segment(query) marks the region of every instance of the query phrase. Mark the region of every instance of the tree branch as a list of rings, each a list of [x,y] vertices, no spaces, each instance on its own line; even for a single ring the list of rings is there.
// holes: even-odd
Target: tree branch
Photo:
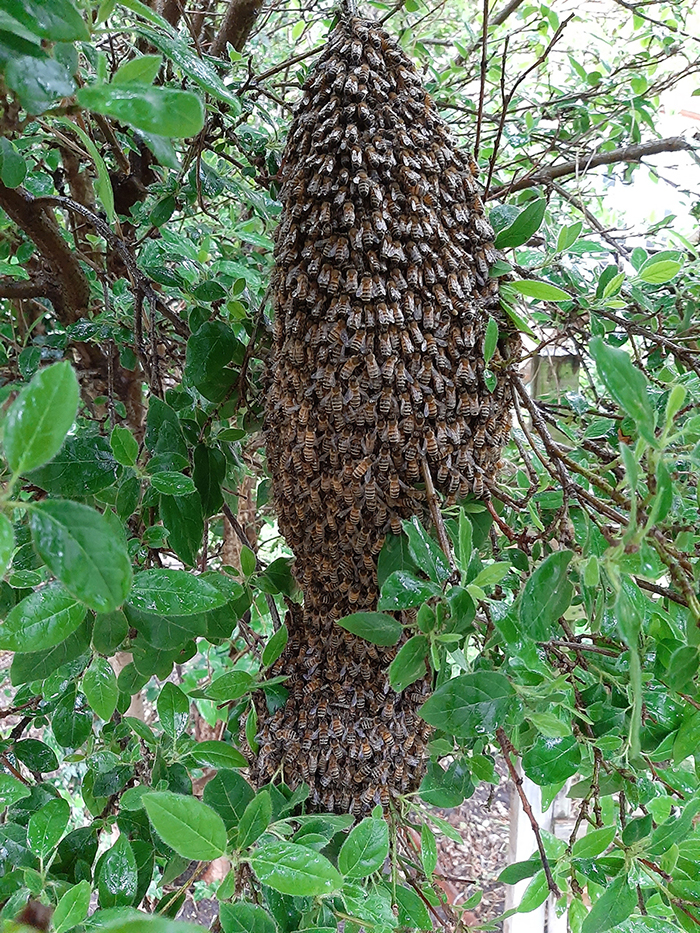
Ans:
[[[263,4],[263,0],[231,0],[225,14],[219,30],[212,43],[209,54],[215,57],[221,57],[229,44],[237,51],[241,51],[247,40]]]
[[[45,202],[41,203],[22,187],[9,188],[0,181],[0,205],[12,220],[34,243],[49,266],[52,279],[55,284],[53,304],[57,315],[67,324],[74,323],[83,316],[88,304],[90,291],[88,280],[74,251],[63,237],[52,212],[46,209]]]
[[[523,779],[518,773],[511,759],[512,746],[504,730],[499,727],[495,733],[511,778],[514,784],[524,810],[529,820],[537,845],[542,865],[550,893],[557,899],[562,895],[554,880],[544,847],[539,826],[523,788]]]
[[[587,171],[598,166],[619,163],[639,162],[645,157],[664,152],[693,151],[694,147],[682,137],[670,137],[665,139],[653,140],[604,152],[593,152],[583,153],[576,159],[533,171],[518,180],[491,190],[487,195],[488,199],[500,198],[507,194],[511,194],[524,189],[541,185],[545,186],[557,179],[571,174],[582,175]]]

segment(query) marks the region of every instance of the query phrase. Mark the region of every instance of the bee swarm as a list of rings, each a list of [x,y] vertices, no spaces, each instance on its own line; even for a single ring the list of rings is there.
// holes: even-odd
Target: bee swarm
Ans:
[[[377,609],[376,559],[388,532],[400,533],[400,520],[426,511],[422,464],[429,468],[435,487],[451,499],[483,491],[483,476],[493,476],[510,426],[510,399],[505,370],[515,342],[502,336],[490,365],[497,377],[493,393],[484,382],[483,340],[489,309],[497,306],[497,283],[488,273],[497,255],[477,190],[474,160],[458,150],[413,67],[393,39],[375,23],[348,17],[340,22],[308,78],[289,136],[281,170],[282,219],[277,232],[273,286],[276,316],[274,350],[266,412],[267,452],[280,528],[296,557],[295,571],[304,593],[304,608],[293,607],[288,615],[290,642],[272,672],[289,674],[287,704],[272,715],[260,704],[260,753],[255,768],[259,780],[268,780],[280,769],[289,786],[310,783],[312,805],[359,814],[397,794],[417,787],[424,769],[428,731],[416,712],[429,690],[428,677],[396,695],[384,672],[396,649],[379,649],[343,631],[333,621],[352,612]]]

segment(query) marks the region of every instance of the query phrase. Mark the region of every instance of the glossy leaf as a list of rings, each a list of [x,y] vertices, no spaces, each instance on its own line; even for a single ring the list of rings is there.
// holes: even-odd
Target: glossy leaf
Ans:
[[[83,676],[82,689],[90,706],[99,717],[105,721],[109,721],[116,708],[118,697],[118,690],[116,676],[112,667],[106,659],[98,657],[92,661],[90,666]]]
[[[262,789],[247,806],[240,819],[236,843],[238,849],[245,849],[251,846],[262,834],[267,828],[271,820],[272,814],[272,805],[270,794]]]
[[[395,691],[400,692],[426,674],[426,658],[429,648],[428,639],[423,635],[415,635],[403,645],[389,667],[389,679],[392,687]]]
[[[171,738],[176,739],[186,730],[189,719],[190,707],[189,700],[185,693],[175,684],[169,681],[162,687],[156,703],[160,723],[163,729]]]
[[[574,736],[569,736],[565,738],[553,738],[538,736],[533,745],[523,756],[522,760],[523,768],[528,777],[536,783],[542,786],[562,783],[577,772],[581,759],[581,752],[579,744]]]
[[[210,861],[224,854],[226,846],[226,828],[220,816],[206,804],[192,797],[188,797],[164,791],[144,795],[143,802],[148,816],[156,831],[165,843],[185,858],[206,861]]]
[[[100,908],[121,907],[130,906],[133,902],[137,889],[138,878],[136,862],[132,848],[125,834],[121,833],[114,845],[101,856],[97,864],[95,872],[99,897]]]
[[[9,467],[17,473],[34,469],[51,460],[58,452],[68,431],[75,420],[79,399],[79,387],[74,371],[68,362],[61,362],[40,370],[21,392],[10,408],[5,419],[3,444]]]
[[[212,584],[201,578],[180,570],[156,568],[135,574],[128,602],[137,609],[146,612],[157,614],[182,616],[203,613],[223,606],[226,602],[226,596]]]
[[[31,527],[34,546],[44,561],[69,592],[97,612],[112,612],[121,605],[130,589],[132,580],[131,562],[123,543],[115,537],[107,520],[95,510],[76,502],[45,500],[34,505],[31,515]]]
[[[80,104],[87,109],[120,120],[148,133],[172,137],[187,137],[196,135],[202,128],[204,120],[204,110],[200,99],[194,93],[163,87],[157,87],[147,84],[128,83],[107,85],[101,84],[80,88],[76,95]]]
[[[494,241],[497,248],[502,249],[516,247],[523,245],[536,233],[543,221],[546,208],[546,202],[544,198],[540,198],[528,203],[512,221],[509,225],[499,231]]]
[[[31,652],[45,650],[63,641],[80,626],[86,615],[86,607],[67,591],[61,583],[53,583],[30,594],[12,609],[0,629],[0,649],[21,652]]]
[[[647,379],[641,371],[633,365],[629,355],[625,351],[611,347],[598,337],[594,337],[590,343],[590,351],[596,363],[599,375],[613,398],[620,406],[635,422],[640,435],[652,446],[656,445],[654,430],[656,417],[649,395]]]
[[[389,853],[389,837],[387,823],[382,819],[370,817],[364,819],[353,828],[341,847],[338,857],[338,867],[341,873],[349,878],[363,878],[379,870],[383,865]]]
[[[383,646],[395,645],[400,639],[403,629],[402,624],[390,616],[380,612],[358,612],[337,620],[337,624],[348,631],[376,645]]]
[[[233,903],[222,903],[219,909],[219,917],[223,933],[277,933],[277,928],[270,914],[261,907],[244,901],[237,901]]]
[[[78,925],[87,917],[91,896],[91,890],[90,881],[82,880],[67,890],[60,899],[52,917],[53,933],[66,933]]]
[[[190,756],[200,766],[218,769],[246,768],[249,764],[240,751],[226,742],[215,740],[206,740],[197,743],[196,747],[189,752]]]
[[[381,610],[396,611],[420,605],[432,596],[438,595],[440,591],[436,584],[422,580],[407,571],[394,571],[383,584],[377,608]]]
[[[498,673],[478,672],[459,676],[439,687],[419,711],[422,718],[432,725],[457,737],[470,738],[494,732],[497,727],[505,722],[516,694],[506,677]]]
[[[277,842],[259,846],[247,859],[260,882],[281,893],[297,896],[321,896],[333,893],[341,888],[343,881],[342,877],[329,861],[322,855],[304,846],[286,842]]]
[[[582,933],[604,933],[626,919],[633,911],[637,903],[636,891],[630,885],[623,874],[614,879],[596,902],[588,915],[585,919],[581,928]]]
[[[559,619],[569,607],[574,590],[568,578],[568,568],[572,555],[572,551],[558,551],[548,556],[528,579],[524,588],[520,604],[520,621],[523,631],[530,637],[538,641],[546,641],[550,636]]]
[[[65,832],[70,816],[70,805],[64,798],[57,798],[48,802],[30,817],[27,830],[27,840],[29,847],[43,860],[57,844]]]

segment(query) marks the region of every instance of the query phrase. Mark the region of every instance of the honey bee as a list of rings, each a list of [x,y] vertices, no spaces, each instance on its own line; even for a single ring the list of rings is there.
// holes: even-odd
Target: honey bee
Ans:
[[[389,485],[389,497],[395,500],[399,498],[400,494],[400,484],[398,476],[396,474],[392,474]]]
[[[365,502],[367,509],[371,512],[375,512],[377,508],[377,486],[374,479],[369,479],[365,486]],[[358,537],[358,547],[363,550],[369,539],[368,533],[364,530]]]
[[[336,739],[342,738],[344,730],[342,722],[339,716],[336,714],[332,717],[330,726],[331,732],[331,736]]]
[[[369,301],[372,297],[373,287],[372,278],[368,275],[364,275],[359,286],[356,291],[357,297],[364,301]]]
[[[363,805],[368,806],[374,801],[377,791],[377,787],[374,785],[368,785],[359,797]]]
[[[379,379],[382,374],[379,365],[373,352],[369,352],[366,357],[367,372],[370,379],[373,380]]]
[[[398,426],[397,419],[393,418],[387,421],[386,438],[389,443],[393,445],[398,445],[401,440],[401,435]]]
[[[327,290],[330,295],[334,295],[338,293],[340,287],[341,273],[339,269],[335,268],[331,268],[328,273]]]

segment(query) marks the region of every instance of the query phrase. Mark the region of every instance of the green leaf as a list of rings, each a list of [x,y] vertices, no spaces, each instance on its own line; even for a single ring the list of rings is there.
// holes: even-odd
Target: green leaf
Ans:
[[[78,748],[86,741],[92,730],[93,720],[92,712],[84,707],[82,697],[78,698],[73,690],[69,690],[59,701],[51,719],[51,727],[57,743],[63,747],[73,749]]]
[[[125,466],[133,466],[136,462],[138,457],[139,447],[138,443],[132,433],[128,428],[120,426],[115,426],[110,436],[110,442],[113,453],[117,462]]]
[[[14,743],[13,749],[15,756],[23,762],[31,770],[39,773],[52,772],[58,769],[58,760],[52,749],[43,742],[36,739],[24,739]]]
[[[434,583],[441,584],[445,582],[451,574],[451,570],[447,557],[437,543],[429,536],[415,516],[411,519],[402,521],[402,526],[408,538],[410,553],[417,565]]]
[[[79,386],[74,371],[68,362],[60,362],[39,371],[21,392],[8,411],[4,424],[4,447],[9,466],[15,472],[24,472],[35,468],[51,460],[59,451],[66,435],[75,420],[79,399]]]
[[[428,639],[423,635],[414,635],[401,648],[389,667],[389,679],[392,687],[396,692],[400,692],[426,674],[426,658],[429,648]]]
[[[318,896],[327,895],[339,890],[343,884],[343,878],[326,858],[313,850],[304,846],[286,842],[276,842],[261,846],[247,859],[260,882],[281,893],[296,896]]]
[[[575,223],[561,228],[559,232],[557,243],[557,252],[561,252],[570,248],[577,240],[583,228],[583,223],[579,221]]]
[[[354,827],[340,849],[338,857],[338,867],[341,873],[349,878],[363,878],[379,870],[383,865],[389,853],[389,842],[388,827],[385,820],[372,817],[367,817]]]
[[[498,233],[495,239],[495,246],[500,249],[516,247],[523,245],[536,233],[543,221],[546,208],[546,199],[539,198],[526,205],[512,222]]]
[[[27,831],[27,842],[31,850],[37,854],[41,859],[45,859],[62,837],[67,827],[70,816],[70,806],[64,798],[55,798],[47,803],[32,815],[29,821]]]
[[[421,860],[426,874],[430,877],[436,869],[438,860],[437,843],[435,835],[426,822],[421,827]]]
[[[90,36],[88,28],[81,16],[69,0],[3,0],[3,11],[11,15],[37,36],[55,42],[67,42],[88,40]]]
[[[640,435],[652,446],[656,446],[656,439],[654,435],[655,420],[655,412],[648,393],[648,383],[644,374],[634,365],[626,352],[609,346],[598,336],[589,341],[590,351],[596,363],[598,374],[615,401],[635,422]]]
[[[493,357],[498,342],[499,330],[497,322],[493,317],[489,317],[484,337],[483,351],[484,361],[487,365]]]
[[[533,877],[524,893],[520,903],[517,909],[518,913],[528,913],[540,906],[546,899],[549,892],[547,880],[544,870],[540,870]]]
[[[143,802],[149,818],[155,829],[166,844],[183,857],[194,860],[209,861],[219,857],[224,854],[227,842],[225,825],[220,816],[206,804],[192,797],[188,797],[164,791],[144,795]]]
[[[222,81],[217,72],[204,58],[194,52],[181,37],[174,38],[144,27],[135,30],[146,38],[172,61],[205,92],[215,98],[224,101],[233,107],[232,116],[241,112],[241,105],[240,98]]]
[[[383,584],[380,598],[376,607],[381,610],[397,611],[418,606],[433,596],[439,595],[441,591],[437,585],[420,579],[410,572],[398,570],[391,574]]]
[[[188,340],[186,355],[186,376],[193,386],[208,400],[216,403],[221,401],[230,393],[238,374],[227,366],[233,358],[239,343],[230,326],[220,321],[205,322]]]
[[[54,647],[39,651],[23,653],[15,653],[11,668],[11,681],[14,686],[39,680],[43,680],[65,664],[78,658],[88,650],[90,642],[90,628],[89,621],[87,617],[83,624],[63,641]]]
[[[473,738],[495,732],[496,728],[504,723],[513,705],[515,693],[507,678],[500,673],[480,672],[462,675],[442,685],[419,710],[421,717],[430,724],[457,737]]]
[[[91,111],[113,117],[146,132],[174,138],[192,137],[198,134],[204,123],[204,110],[201,100],[192,92],[143,84],[130,83],[122,85],[96,85],[79,89],[76,96],[80,105]]]
[[[247,806],[241,817],[238,829],[238,836],[235,844],[238,849],[245,849],[251,846],[262,834],[268,828],[272,815],[272,804],[269,792],[261,790]]]
[[[171,471],[165,471],[156,473],[151,476],[151,485],[160,493],[168,495],[179,496],[190,495],[196,491],[196,487],[192,478],[179,472]]]
[[[222,607],[227,601],[225,594],[211,583],[186,571],[163,568],[157,568],[136,573],[130,593],[128,603],[140,611],[162,615],[172,615],[181,616],[198,614]]]
[[[233,670],[226,673],[215,679],[206,689],[207,697],[218,702],[228,702],[237,699],[253,688],[256,682],[252,675],[245,671],[237,671]]]
[[[109,221],[113,223],[116,219],[114,204],[114,191],[106,164],[99,150],[89,135],[76,123],[67,119],[59,118],[57,122],[67,128],[78,136],[92,159],[96,169],[97,177],[95,185],[96,192],[105,210]]]
[[[15,540],[13,527],[11,522],[6,515],[0,513],[0,577],[4,576],[12,558],[15,548]]]
[[[700,746],[700,710],[694,710],[686,715],[675,738],[673,746],[673,759],[675,764],[679,764],[687,758],[694,754]]]
[[[237,901],[233,903],[222,903],[219,909],[219,917],[223,933],[276,933],[277,927],[269,914],[261,907],[242,901]]]
[[[243,768],[247,767],[248,763],[240,751],[227,743],[222,741],[214,740],[206,740],[197,743],[195,747],[189,752],[189,756],[200,766],[221,769]]]
[[[580,747],[575,737],[554,738],[542,736],[538,736],[533,745],[522,757],[523,768],[528,777],[540,786],[562,783],[577,772],[581,759],[581,752]]]
[[[82,682],[82,689],[92,710],[105,722],[110,720],[116,708],[118,697],[118,690],[116,676],[110,663],[104,658],[96,657],[84,675]]]
[[[162,56],[151,54],[137,54],[137,56],[121,65],[112,77],[112,84],[126,84],[134,82],[138,84],[152,84],[160,69],[162,62]]]
[[[587,831],[586,835],[576,840],[572,848],[572,857],[581,858],[593,858],[602,854],[612,843],[616,834],[616,826],[609,826]]]
[[[288,639],[288,630],[286,625],[282,625],[272,636],[263,650],[262,659],[262,666],[265,668],[271,666],[280,657],[286,646]]]
[[[380,646],[391,646],[396,644],[399,640],[403,631],[403,626],[394,618],[383,613],[375,612],[358,612],[337,620],[336,624],[371,643]]]
[[[399,884],[395,890],[396,902],[398,906],[398,919],[400,924],[406,928],[422,930],[433,930],[433,924],[429,913],[423,900],[415,890]]]
[[[14,607],[7,616],[5,623],[0,628],[0,649],[21,652],[33,652],[47,649],[63,641],[80,626],[86,615],[86,607],[67,592],[64,586],[59,583],[53,583],[41,589],[33,592]]]
[[[132,583],[131,561],[122,541],[114,535],[110,523],[96,510],[76,502],[53,500],[45,500],[33,505],[31,516],[32,539],[35,549],[55,576],[62,581],[68,591],[98,613],[114,611],[123,603]]]
[[[518,280],[513,282],[509,282],[507,288],[521,295],[535,299],[556,302],[563,302],[572,300],[570,295],[562,289],[547,282],[536,280]]]
[[[235,770],[220,770],[213,779],[208,782],[204,789],[203,800],[207,804],[220,815],[229,831],[237,826],[244,811],[249,803],[255,797],[255,792],[248,782]]]
[[[620,875],[614,879],[593,906],[592,910],[585,919],[581,928],[581,933],[603,933],[625,920],[633,911],[637,903],[636,891],[630,886],[625,875]]]
[[[127,836],[122,832],[113,846],[102,854],[95,869],[95,874],[99,897],[100,908],[121,907],[131,906],[137,891],[138,877],[135,857]]]
[[[32,789],[13,776],[4,772],[0,772],[0,811],[11,806],[20,800],[30,795]]]
[[[523,631],[535,641],[545,641],[551,637],[552,631],[558,620],[570,606],[573,593],[573,588],[568,578],[568,567],[572,557],[572,551],[558,551],[548,556],[528,579],[524,588],[520,602],[520,620]]]
[[[67,890],[58,903],[52,918],[52,928],[55,933],[66,933],[78,925],[87,917],[91,896],[91,886],[89,881],[83,880]]]
[[[52,107],[59,98],[72,95],[75,89],[75,82],[69,71],[58,61],[50,58],[38,59],[32,55],[17,55],[8,62],[5,71],[5,82],[16,94],[20,103],[29,114],[37,115]]]
[[[204,523],[199,496],[196,491],[189,494],[167,495],[161,495],[160,502],[160,511],[162,519],[168,530],[168,541],[170,546],[185,564],[192,566],[196,564],[198,551],[202,545],[204,527]]]
[[[27,169],[24,159],[14,146],[9,139],[3,136],[0,140],[0,179],[5,186],[9,188],[15,188],[19,186],[25,178]]]
[[[654,257],[650,257],[640,269],[638,273],[638,277],[643,283],[658,285],[668,282],[675,277],[682,267],[683,263],[679,261],[669,260],[654,261]]]
[[[69,498],[87,497],[95,494],[114,484],[117,478],[118,465],[112,455],[108,441],[99,435],[72,435],[67,437],[58,454],[48,463],[26,474],[28,480],[53,495]]]
[[[189,720],[190,706],[189,698],[178,686],[171,682],[166,682],[162,688],[156,703],[159,719],[163,729],[171,738],[176,739],[185,732]]]

